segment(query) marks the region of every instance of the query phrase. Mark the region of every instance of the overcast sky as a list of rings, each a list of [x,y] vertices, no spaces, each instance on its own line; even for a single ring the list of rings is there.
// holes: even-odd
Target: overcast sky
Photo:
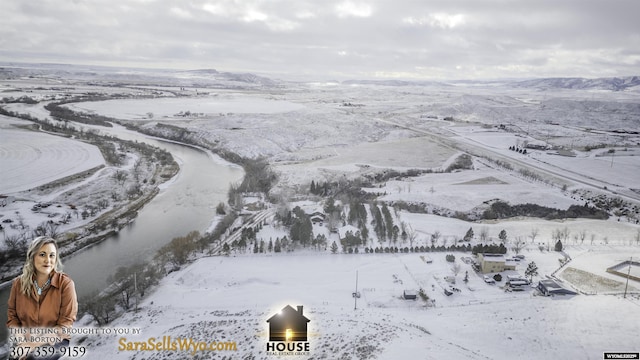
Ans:
[[[640,0],[393,0],[387,1],[293,0],[0,0],[0,61],[48,62],[190,69],[214,68],[220,71],[241,71],[269,75],[337,78],[471,79],[573,76],[596,77],[640,75]]]

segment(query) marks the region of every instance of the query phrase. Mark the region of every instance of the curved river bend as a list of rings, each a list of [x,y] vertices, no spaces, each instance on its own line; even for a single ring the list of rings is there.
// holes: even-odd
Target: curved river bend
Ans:
[[[180,165],[180,172],[168,183],[163,185],[164,189],[153,199],[141,209],[135,221],[113,237],[64,259],[64,271],[72,277],[79,297],[104,288],[107,284],[108,277],[113,274],[118,267],[131,265],[137,262],[149,260],[159,248],[168,243],[172,238],[185,235],[192,230],[204,232],[210,227],[215,216],[215,208],[221,202],[226,201],[229,185],[240,181],[244,171],[239,167],[228,163],[216,156],[194,148],[177,144],[157,140],[117,127],[108,130],[110,134],[126,140],[135,140],[153,145],[169,151]],[[0,290],[0,343],[6,341],[7,302],[10,286]],[[100,127],[101,133],[106,131]]]

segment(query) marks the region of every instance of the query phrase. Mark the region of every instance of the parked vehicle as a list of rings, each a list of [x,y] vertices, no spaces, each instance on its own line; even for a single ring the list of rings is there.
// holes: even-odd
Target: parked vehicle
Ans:
[[[444,293],[448,296],[452,295],[454,293],[446,289],[444,289]]]
[[[488,275],[484,275],[483,280],[484,278],[485,283],[491,284],[495,284],[495,280],[490,276]]]

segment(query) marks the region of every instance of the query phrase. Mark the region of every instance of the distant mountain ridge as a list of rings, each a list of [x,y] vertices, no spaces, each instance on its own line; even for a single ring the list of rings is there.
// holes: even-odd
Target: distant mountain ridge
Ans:
[[[175,83],[179,85],[185,84],[203,86],[220,86],[251,87],[262,86],[269,87],[278,85],[278,82],[269,78],[249,73],[220,72],[214,69],[179,70],[165,69],[113,67],[91,65],[13,63],[0,62],[0,79],[7,79],[31,76],[39,77],[44,76],[85,80],[92,80],[99,79],[107,81],[136,84],[140,82],[154,82],[160,84],[168,84]],[[184,83],[180,80],[189,82]]]
[[[578,89],[587,90],[585,89],[601,90],[622,91],[632,87],[640,86],[640,76],[630,76],[626,77],[596,78],[595,79],[579,78],[548,78],[536,79],[514,82],[512,86],[520,87],[547,88]]]
[[[252,73],[242,73],[220,72],[215,69],[198,69],[196,70],[191,70],[179,71],[179,73],[189,75],[197,78],[236,82],[267,86],[273,86],[277,84],[277,82],[269,78],[256,75]]]
[[[342,85],[366,85],[389,86],[444,86],[467,85],[493,85],[497,84],[523,88],[550,89],[598,90],[621,91],[635,87],[640,87],[640,76],[628,76],[624,77],[596,78],[594,79],[576,77],[556,78],[542,78],[526,80],[460,80],[439,82],[437,81],[415,80],[384,79],[376,80],[353,79],[342,81]]]
[[[434,81],[423,81],[425,80],[410,81],[393,79],[373,80],[362,80],[354,79],[352,80],[346,80],[341,82],[342,84],[347,85],[368,85],[391,86],[427,86],[431,85],[444,86],[451,86],[445,83]]]

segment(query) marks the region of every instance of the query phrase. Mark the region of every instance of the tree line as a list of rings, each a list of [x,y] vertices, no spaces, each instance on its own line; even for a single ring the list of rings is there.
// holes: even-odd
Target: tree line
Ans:
[[[502,219],[521,216],[534,217],[547,219],[582,218],[599,219],[603,220],[608,219],[609,215],[606,211],[601,210],[595,207],[592,207],[587,204],[581,205],[572,205],[566,210],[557,209],[530,203],[511,205],[503,201],[496,201],[490,205],[490,207],[483,212],[483,219]]]

